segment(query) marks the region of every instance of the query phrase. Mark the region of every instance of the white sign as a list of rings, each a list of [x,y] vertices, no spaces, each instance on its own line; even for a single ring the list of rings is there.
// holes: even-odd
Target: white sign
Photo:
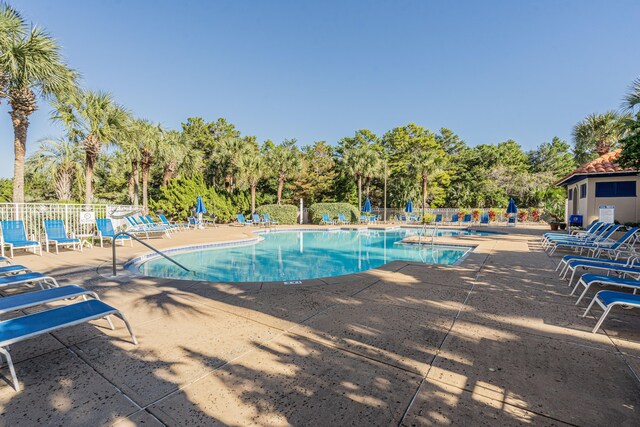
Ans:
[[[84,225],[89,224],[94,224],[95,220],[95,212],[91,211],[80,211],[80,224]]]
[[[600,206],[599,207],[599,221],[601,221],[607,223],[614,223],[615,221],[615,206],[611,205],[602,205]]]

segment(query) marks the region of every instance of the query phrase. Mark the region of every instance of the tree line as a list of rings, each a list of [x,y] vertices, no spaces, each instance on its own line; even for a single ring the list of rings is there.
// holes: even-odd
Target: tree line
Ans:
[[[336,141],[315,141],[301,144],[295,139],[259,142],[255,136],[246,135],[225,119],[186,118],[180,129],[168,129],[148,119],[135,117],[108,93],[78,87],[78,73],[67,65],[55,40],[43,30],[28,23],[16,10],[5,4],[0,7],[0,99],[8,101],[14,132],[14,178],[0,183],[0,197],[6,200],[130,203],[148,210],[154,201],[167,197],[167,187],[175,180],[193,180],[204,185],[215,194],[229,195],[239,210],[254,211],[257,203],[286,203],[349,202],[361,208],[365,198],[370,198],[374,206],[400,208],[410,199],[423,207],[504,207],[510,197],[522,206],[558,208],[565,194],[552,184],[581,164],[618,146],[624,146],[623,160],[633,165],[639,157],[638,116],[633,114],[638,102],[638,82],[634,82],[622,111],[590,115],[573,127],[573,147],[556,136],[527,152],[514,140],[470,146],[453,131],[445,128],[433,131],[414,123],[399,126],[378,135],[367,129],[361,129]],[[39,100],[51,105],[51,120],[63,125],[64,133],[53,139],[42,140],[34,154],[25,160],[29,117],[38,107]],[[235,201],[250,200],[249,206]]]

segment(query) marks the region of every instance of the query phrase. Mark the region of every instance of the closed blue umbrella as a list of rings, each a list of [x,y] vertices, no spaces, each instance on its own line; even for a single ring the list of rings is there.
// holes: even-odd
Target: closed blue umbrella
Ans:
[[[198,216],[198,228],[204,228],[202,218],[203,214],[207,212],[206,207],[205,207],[201,196],[198,196],[197,199],[196,207],[196,211],[195,211]]]
[[[371,203],[369,198],[367,198],[362,209],[362,212],[370,213],[372,211],[371,207]]]
[[[405,212],[410,213],[414,212],[413,211],[413,205],[411,199],[409,199],[405,208]]]
[[[207,212],[206,207],[205,207],[201,196],[198,196],[197,199],[196,209],[196,213],[201,214],[205,213]]]
[[[514,200],[511,198],[508,205],[506,212],[506,213],[510,214],[514,214],[518,212],[518,210]]]

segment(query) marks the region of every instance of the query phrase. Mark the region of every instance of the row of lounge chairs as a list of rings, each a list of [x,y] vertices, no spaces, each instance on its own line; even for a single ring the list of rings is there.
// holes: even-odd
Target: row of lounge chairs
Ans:
[[[20,386],[10,352],[10,345],[51,332],[95,320],[105,318],[111,329],[115,328],[109,316],[114,315],[122,320],[128,329],[133,343],[137,345],[137,340],[128,321],[119,310],[101,301],[96,293],[74,284],[61,286],[52,276],[32,271],[25,266],[12,264],[7,258],[0,257],[0,263],[5,265],[0,268],[0,288],[12,287],[20,287],[24,292],[0,298],[0,314],[11,314],[11,319],[0,321],[0,353],[6,360],[11,376],[11,380],[16,391],[20,391]],[[22,311],[34,307],[45,307],[45,310],[30,314],[26,314]],[[47,305],[54,302],[64,302],[64,304],[52,308]],[[83,301],[72,301],[81,297]],[[37,286],[34,291],[33,285]]]
[[[635,295],[640,288],[640,254],[635,250],[640,236],[640,227],[629,228],[617,240],[612,238],[613,233],[620,232],[620,225],[594,221],[586,230],[567,233],[546,233],[543,237],[543,248],[551,254],[558,250],[574,250],[574,254],[563,256],[556,269],[561,278],[568,281],[568,286],[572,287],[571,295],[575,295],[578,290],[583,289],[575,304],[579,305],[593,285],[610,286],[631,290],[633,293],[605,290],[597,292],[583,314],[585,318],[595,304],[601,307],[603,312],[592,331],[594,334],[598,331],[612,309],[618,306],[633,308],[640,308],[640,295]]]
[[[148,215],[136,218],[132,216],[126,217],[128,223],[127,232],[137,235],[143,235],[148,238],[155,235],[164,236],[171,238],[171,233],[183,229],[196,228],[199,224],[196,218],[190,218],[188,223],[172,223],[163,214],[157,215],[161,222],[156,222]],[[19,249],[30,250],[37,254],[42,255],[42,243],[34,238],[28,239],[23,220],[12,220],[10,221],[0,221],[2,233],[0,239],[1,255],[5,256],[5,250],[8,249],[12,259],[14,255],[14,250]],[[75,250],[83,251],[84,242],[79,238],[68,233],[63,220],[44,220],[44,246],[47,251],[53,246],[58,254],[61,247],[70,247]],[[116,231],[110,219],[96,219],[96,231],[95,235],[103,248],[104,240],[113,243],[114,239],[121,243],[132,240],[127,236],[120,235],[116,237]]]
[[[264,213],[261,219],[260,214],[252,214],[252,219],[250,220],[246,219],[243,214],[237,214],[237,219],[238,223],[244,226],[258,226],[271,227],[279,224],[278,220],[271,219],[270,214]]]

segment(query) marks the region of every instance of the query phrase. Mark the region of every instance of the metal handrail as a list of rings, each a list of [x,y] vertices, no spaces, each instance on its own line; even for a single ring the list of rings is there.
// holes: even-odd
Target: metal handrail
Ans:
[[[112,268],[113,276],[117,276],[116,269],[116,243],[118,236],[124,235],[128,236],[133,239],[147,247],[178,266],[188,272],[192,271],[190,270],[178,262],[157,249],[146,243],[141,240],[135,236],[125,231],[122,231],[115,234],[112,242]]]

